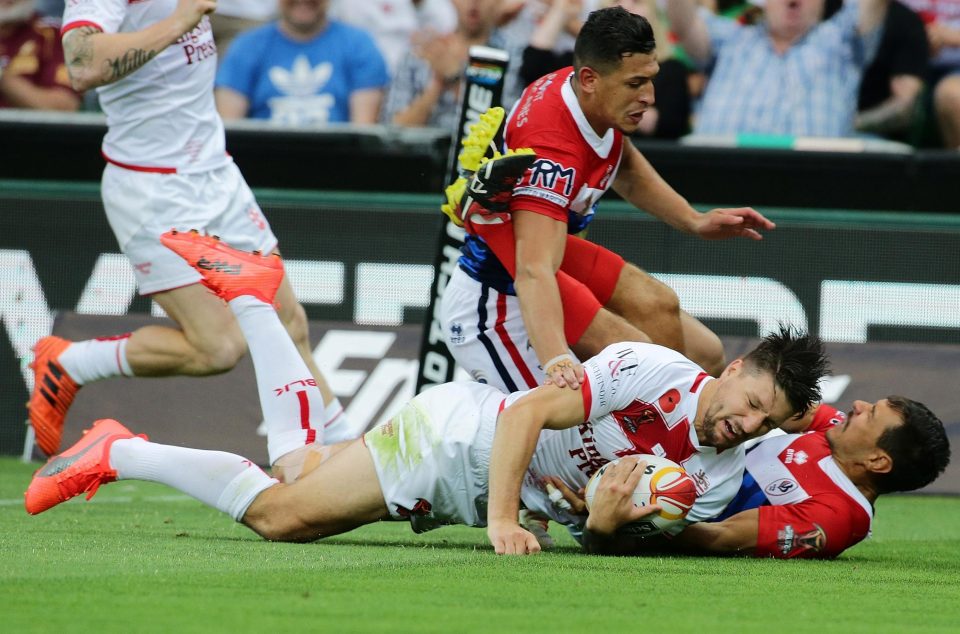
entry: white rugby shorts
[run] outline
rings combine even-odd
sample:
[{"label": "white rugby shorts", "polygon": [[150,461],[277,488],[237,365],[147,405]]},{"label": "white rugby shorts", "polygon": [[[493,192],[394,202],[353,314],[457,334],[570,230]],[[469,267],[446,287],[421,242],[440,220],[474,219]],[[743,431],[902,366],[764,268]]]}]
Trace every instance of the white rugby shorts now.
[{"label": "white rugby shorts", "polygon": [[371,453],[385,502],[393,519],[409,519],[415,531],[420,532],[445,524],[486,525],[489,461],[499,409],[506,396],[493,388],[472,382],[455,382],[436,386],[418,395],[393,417],[365,434],[362,440]]},{"label": "white rugby shorts", "polygon": [[196,229],[220,236],[229,246],[248,251],[259,250],[267,254],[276,248],[277,240],[258,204],[236,165],[231,162],[220,168],[205,172],[182,174],[164,174],[130,170],[108,163],[103,174],[101,191],[107,218],[122,250],[133,266],[140,294],[145,295],[178,288],[199,282],[201,276],[179,256],[159,243],[160,234],[173,229],[183,230]]},{"label": "white rugby shorts", "polygon": [[441,310],[441,324],[450,351],[457,363],[477,381],[491,385],[508,392],[532,389],[543,383],[545,376],[525,328],[517,297],[501,293],[491,287],[476,281],[457,266],[443,294]]}]

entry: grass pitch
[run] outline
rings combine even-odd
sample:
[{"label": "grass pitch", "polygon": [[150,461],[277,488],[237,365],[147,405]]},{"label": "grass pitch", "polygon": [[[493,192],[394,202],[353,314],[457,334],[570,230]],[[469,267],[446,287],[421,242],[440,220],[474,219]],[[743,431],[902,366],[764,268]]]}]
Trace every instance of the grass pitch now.
[{"label": "grass pitch", "polygon": [[35,466],[0,459],[0,632],[514,632],[816,632],[960,632],[960,498],[890,497],[880,499],[873,538],[829,562],[672,557],[606,558],[583,556],[563,530],[554,531],[561,545],[556,551],[529,558],[504,558],[493,555],[482,530],[451,526],[418,537],[403,523],[380,523],[341,537],[306,545],[267,543],[223,515],[160,485],[125,481],[105,486],[91,502],[75,501],[32,518],[22,508],[22,493]]}]

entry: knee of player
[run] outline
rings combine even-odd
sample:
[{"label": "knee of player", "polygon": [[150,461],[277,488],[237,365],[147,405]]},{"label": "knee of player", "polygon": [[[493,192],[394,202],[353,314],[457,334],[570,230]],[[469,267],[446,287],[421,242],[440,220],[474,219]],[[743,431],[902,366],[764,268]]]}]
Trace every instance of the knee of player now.
[{"label": "knee of player", "polygon": [[229,371],[235,366],[247,351],[246,341],[240,332],[226,331],[209,340],[204,341],[201,353],[205,367],[210,374],[215,374]]},{"label": "knee of player", "polygon": [[310,541],[310,527],[306,526],[294,509],[284,502],[286,498],[281,490],[286,485],[278,485],[261,494],[245,513],[241,521],[252,530],[268,541],[289,542],[297,542]]},{"label": "knee of player", "polygon": [[701,367],[712,376],[719,377],[726,366],[726,359],[723,344],[719,337],[711,331],[704,335],[704,340],[700,354],[701,359],[696,359]]},{"label": "knee of player", "polygon": [[664,284],[655,284],[647,292],[646,302],[648,311],[664,314],[668,314],[679,315],[680,309],[679,297],[673,289]]}]

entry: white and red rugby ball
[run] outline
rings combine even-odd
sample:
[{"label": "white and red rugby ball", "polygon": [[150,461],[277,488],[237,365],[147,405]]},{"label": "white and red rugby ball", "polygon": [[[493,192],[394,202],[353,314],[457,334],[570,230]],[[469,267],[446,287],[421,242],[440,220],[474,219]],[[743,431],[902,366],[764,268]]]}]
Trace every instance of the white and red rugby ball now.
[{"label": "white and red rugby ball", "polygon": [[[661,510],[619,529],[623,531],[644,536],[657,534],[679,523],[683,522],[696,500],[697,494],[695,483],[680,465],[669,459],[653,455],[640,454],[634,457],[647,463],[644,472],[632,495],[634,504],[639,507],[658,505]],[[601,477],[610,468],[619,463],[620,458],[604,465],[591,477],[585,489],[585,500],[588,510],[592,505],[594,496]]]}]

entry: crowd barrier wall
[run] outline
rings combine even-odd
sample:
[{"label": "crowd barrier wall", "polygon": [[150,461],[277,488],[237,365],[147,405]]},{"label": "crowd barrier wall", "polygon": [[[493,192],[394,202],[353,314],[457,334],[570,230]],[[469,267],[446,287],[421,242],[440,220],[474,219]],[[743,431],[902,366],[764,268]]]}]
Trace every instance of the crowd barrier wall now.
[{"label": "crowd barrier wall", "polygon": [[[771,148],[710,147],[653,141],[637,141],[638,146],[655,167],[682,195],[695,202],[738,206],[747,205],[959,213],[960,153],[934,150],[911,152],[845,152],[799,151]],[[450,132],[437,129],[407,129],[384,126],[333,126],[311,130],[292,130],[257,121],[238,121],[227,125],[227,147],[252,187],[422,193],[436,193],[444,188],[450,144]],[[70,115],[0,110],[0,136],[7,151],[0,152],[0,178],[67,180],[75,182],[96,182],[104,166],[98,149],[106,128],[102,115],[87,114]]]}]

